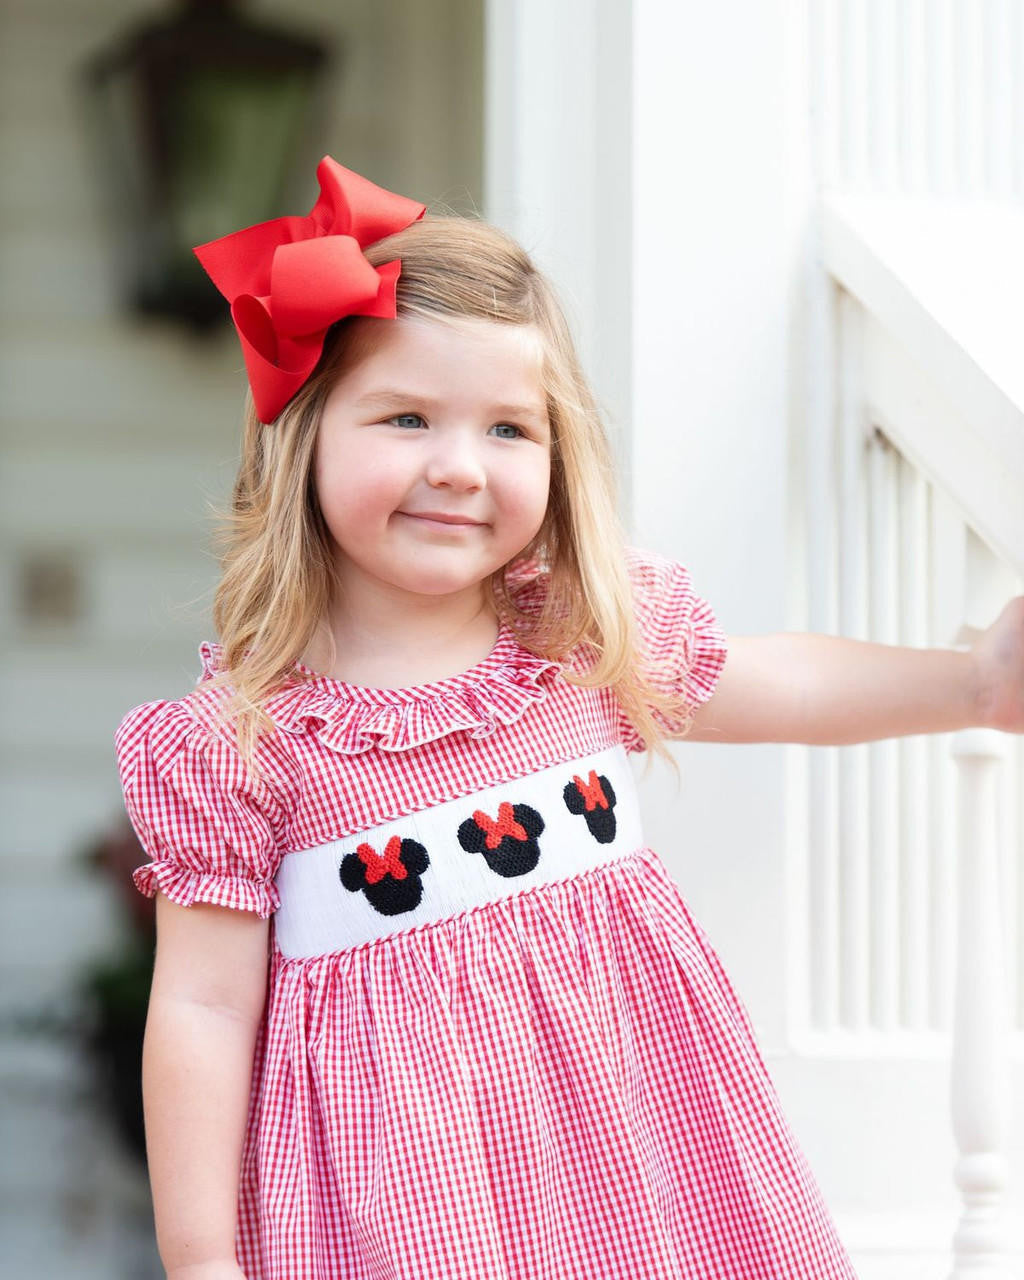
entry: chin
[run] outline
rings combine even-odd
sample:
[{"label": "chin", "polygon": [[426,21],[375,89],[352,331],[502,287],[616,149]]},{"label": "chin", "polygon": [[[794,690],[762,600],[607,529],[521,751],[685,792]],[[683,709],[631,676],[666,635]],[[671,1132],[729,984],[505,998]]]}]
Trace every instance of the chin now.
[{"label": "chin", "polygon": [[403,589],[420,595],[437,596],[452,595],[469,590],[479,585],[481,578],[422,570],[395,584]]}]

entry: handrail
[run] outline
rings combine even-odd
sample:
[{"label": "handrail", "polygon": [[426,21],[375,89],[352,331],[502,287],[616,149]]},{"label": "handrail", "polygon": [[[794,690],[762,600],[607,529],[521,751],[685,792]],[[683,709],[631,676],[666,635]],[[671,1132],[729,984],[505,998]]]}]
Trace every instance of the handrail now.
[{"label": "handrail", "polygon": [[[824,197],[821,206],[823,267],[861,304],[878,331],[876,343],[865,342],[865,386],[887,434],[927,477],[951,497],[985,541],[1020,574],[1024,574],[1024,372],[1019,340],[1024,328],[1024,210],[993,203],[832,194]],[[915,387],[907,386],[905,361],[898,379],[887,366],[884,339],[896,339],[920,376]]]}]

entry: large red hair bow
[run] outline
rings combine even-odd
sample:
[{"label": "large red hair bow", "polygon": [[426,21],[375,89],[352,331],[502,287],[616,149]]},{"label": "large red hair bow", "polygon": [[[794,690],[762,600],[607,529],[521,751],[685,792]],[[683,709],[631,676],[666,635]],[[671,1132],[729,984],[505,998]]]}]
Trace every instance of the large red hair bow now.
[{"label": "large red hair bow", "polygon": [[240,341],[258,416],[263,423],[272,422],[317,366],[329,325],[348,315],[395,317],[400,258],[373,268],[362,254],[364,248],[422,218],[426,206],[386,190],[325,156],[316,169],[321,193],[308,216],[285,216],[258,224],[194,248],[199,261],[231,306],[231,313]]}]

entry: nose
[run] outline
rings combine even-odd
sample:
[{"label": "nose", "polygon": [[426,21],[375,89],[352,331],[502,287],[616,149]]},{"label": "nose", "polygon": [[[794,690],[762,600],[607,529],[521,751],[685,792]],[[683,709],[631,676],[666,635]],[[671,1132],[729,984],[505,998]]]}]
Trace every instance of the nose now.
[{"label": "nose", "polygon": [[437,445],[429,458],[425,477],[432,487],[447,487],[469,491],[481,490],[486,485],[486,472],[478,446],[468,432],[440,432]]}]

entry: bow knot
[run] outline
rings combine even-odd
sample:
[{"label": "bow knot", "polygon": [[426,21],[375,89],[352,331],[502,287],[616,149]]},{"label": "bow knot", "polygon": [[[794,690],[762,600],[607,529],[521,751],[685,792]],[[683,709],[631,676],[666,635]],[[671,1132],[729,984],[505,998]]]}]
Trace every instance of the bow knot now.
[{"label": "bow knot", "polygon": [[395,835],[388,840],[383,854],[379,854],[368,842],[361,843],[357,849],[357,855],[364,865],[367,884],[376,884],[386,875],[390,875],[396,880],[404,880],[408,872],[401,860],[401,838]]},{"label": "bow knot", "polygon": [[586,812],[591,812],[597,807],[607,810],[609,805],[600,780],[595,770],[590,770],[587,781],[585,781],[577,775],[573,775],[573,780],[579,792],[584,799]]},{"label": "bow knot", "polygon": [[240,339],[258,417],[265,423],[272,422],[312,373],[321,355],[327,332],[333,323],[351,314],[393,318],[397,315],[396,288],[401,266],[399,258],[373,268],[362,252],[371,244],[412,224],[424,215],[425,206],[377,186],[326,155],[316,170],[322,192],[307,217],[288,216],[261,223],[197,247],[194,252],[214,283],[231,304],[231,315]]},{"label": "bow knot", "polygon": [[486,833],[485,843],[489,850],[495,849],[506,835],[520,841],[527,840],[528,834],[524,827],[515,819],[513,805],[508,802],[500,802],[497,821],[481,810],[474,811],[473,817],[480,829]]}]

